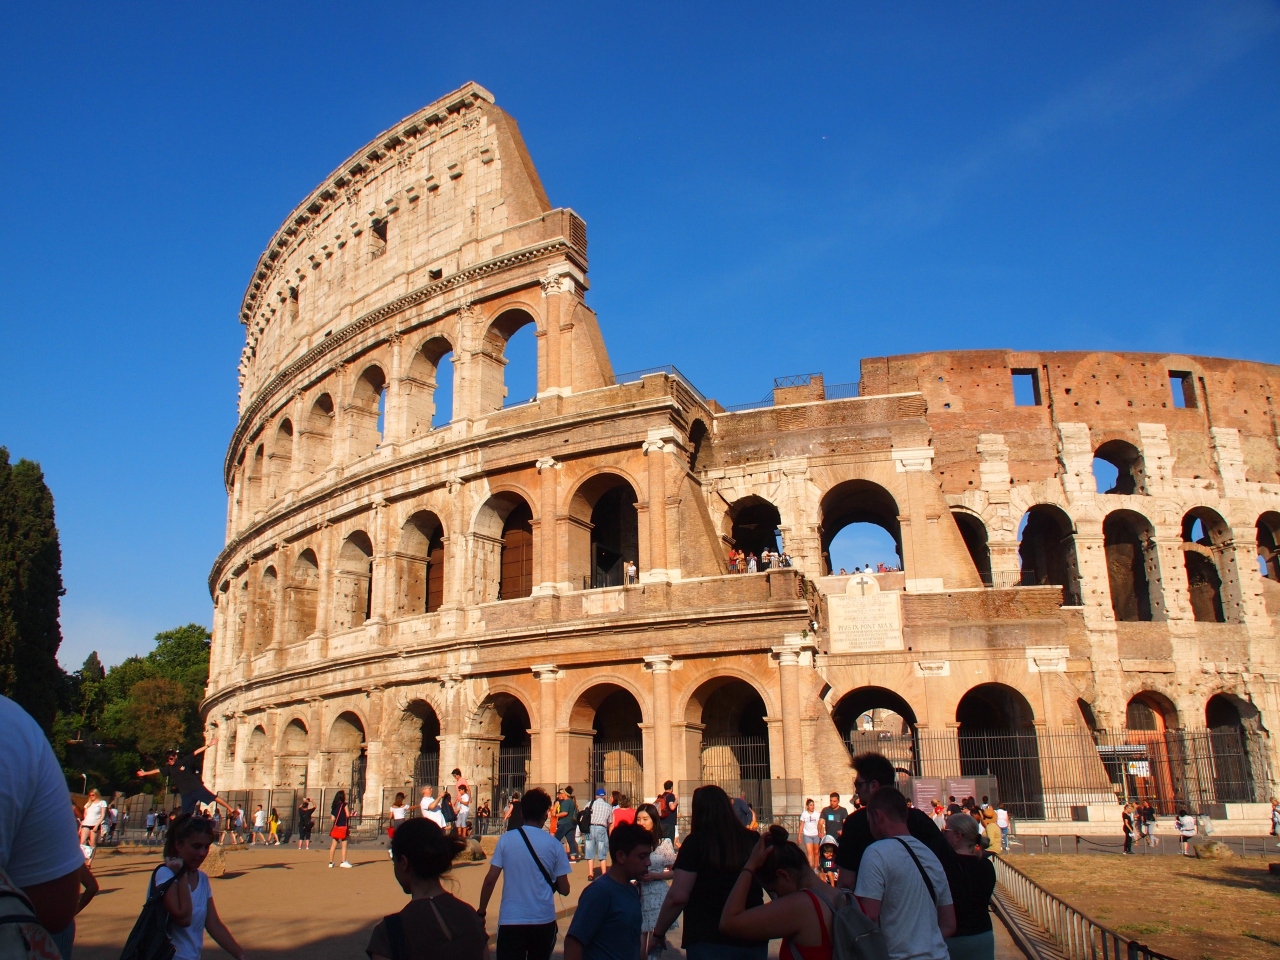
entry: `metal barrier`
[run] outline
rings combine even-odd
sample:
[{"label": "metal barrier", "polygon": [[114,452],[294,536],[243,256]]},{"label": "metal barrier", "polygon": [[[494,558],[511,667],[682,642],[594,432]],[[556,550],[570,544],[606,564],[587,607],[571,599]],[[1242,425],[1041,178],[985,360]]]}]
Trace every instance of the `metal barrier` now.
[{"label": "metal barrier", "polygon": [[998,882],[1029,917],[1055,940],[1068,960],[1175,960],[1137,941],[1131,940],[1098,923],[1047,891],[999,856],[993,858]]}]

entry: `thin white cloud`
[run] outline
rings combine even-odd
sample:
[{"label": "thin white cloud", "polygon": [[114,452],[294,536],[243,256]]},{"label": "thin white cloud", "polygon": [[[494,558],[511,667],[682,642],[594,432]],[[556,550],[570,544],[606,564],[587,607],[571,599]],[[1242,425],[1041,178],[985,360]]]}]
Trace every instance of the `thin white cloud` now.
[{"label": "thin white cloud", "polygon": [[80,609],[64,603],[60,617],[63,640],[58,652],[58,659],[63,668],[71,673],[78,670],[90,653],[96,650],[104,666],[112,666],[134,655],[144,655],[151,651],[156,630],[141,622],[122,617],[114,610]]}]

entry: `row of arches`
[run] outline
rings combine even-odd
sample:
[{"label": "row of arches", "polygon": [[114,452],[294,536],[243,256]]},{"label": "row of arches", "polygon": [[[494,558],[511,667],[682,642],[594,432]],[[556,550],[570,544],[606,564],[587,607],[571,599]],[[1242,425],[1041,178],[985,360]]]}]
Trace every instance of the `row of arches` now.
[{"label": "row of arches", "polygon": [[475,416],[534,399],[538,388],[536,319],[522,308],[500,313],[489,326],[479,357],[483,367],[477,405],[455,394],[455,346],[449,334],[429,333],[396,368],[393,356],[371,357],[352,366],[351,386],[320,384],[291,411],[253,436],[237,458],[232,494],[234,518],[242,521],[267,508],[288,490],[304,486],[335,463],[350,463],[374,452],[388,439],[405,444],[448,425],[457,415]]}]

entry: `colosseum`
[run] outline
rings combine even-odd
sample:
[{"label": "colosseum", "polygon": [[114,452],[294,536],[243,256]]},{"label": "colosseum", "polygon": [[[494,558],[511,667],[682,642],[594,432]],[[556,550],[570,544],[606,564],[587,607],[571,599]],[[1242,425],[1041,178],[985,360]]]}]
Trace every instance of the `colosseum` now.
[{"label": "colosseum", "polygon": [[[278,806],[345,788],[368,818],[396,792],[445,783],[456,766],[492,804],[529,785],[607,786],[650,799],[668,778],[682,795],[709,781],[746,794],[764,816],[793,816],[805,797],[851,791],[850,753],[873,747],[892,756],[915,795],[990,794],[1046,834],[1118,829],[1117,798],[1150,798],[1162,814],[1188,804],[1237,833],[1265,832],[1275,785],[1280,691],[1276,620],[1280,607],[1280,368],[1260,363],[1155,353],[957,351],[862,359],[858,383],[826,384],[819,373],[777,379],[767,400],[729,408],[707,397],[673,366],[615,374],[588,294],[587,225],[569,208],[552,208],[516,124],[481,86],[468,84],[388,129],[345,161],[293,210],[260,257],[243,301],[239,418],[226,455],[227,541],[209,576],[215,616],[211,674],[203,711],[212,750],[204,774],[221,791],[279,791]],[[872,525],[892,551],[847,571],[832,560],[832,543],[852,525]],[[536,344],[536,396],[508,396],[508,343],[522,334]]]}]

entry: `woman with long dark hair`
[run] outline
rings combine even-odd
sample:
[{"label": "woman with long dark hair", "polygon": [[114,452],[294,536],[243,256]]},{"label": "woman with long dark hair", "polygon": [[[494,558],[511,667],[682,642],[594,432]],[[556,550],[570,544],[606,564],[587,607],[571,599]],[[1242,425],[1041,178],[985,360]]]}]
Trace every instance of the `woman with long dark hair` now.
[{"label": "woman with long dark hair", "polygon": [[640,878],[637,884],[640,891],[642,916],[641,934],[642,940],[641,955],[647,957],[649,950],[649,936],[654,927],[674,875],[672,869],[676,859],[676,852],[672,843],[663,833],[661,816],[655,804],[643,803],[635,811],[635,824],[649,832],[651,839],[650,871]]},{"label": "woman with long dark hair", "polygon": [[[693,794],[691,831],[682,843],[673,868],[673,881],[651,934],[650,943],[665,946],[665,934],[680,913],[684,914],[683,947],[689,960],[766,960],[768,949],[768,940],[741,939],[720,933],[720,917],[738,878],[759,839],[759,834],[743,826],[734,813],[728,795],[717,785],[699,787]],[[748,890],[746,907],[763,904],[762,888],[753,878]]]},{"label": "woman with long dark hair", "polygon": [[332,823],[330,832],[331,842],[328,867],[332,868],[335,849],[341,843],[341,860],[340,867],[345,868],[351,868],[352,864],[347,860],[347,848],[349,832],[349,809],[347,804],[345,791],[339,790],[335,795],[331,809]]},{"label": "woman with long dark hair", "polygon": [[164,847],[165,863],[153,873],[152,888],[158,889],[171,879],[177,879],[164,894],[163,904],[170,917],[168,932],[174,948],[174,960],[200,960],[205,931],[232,957],[243,960],[245,953],[218,915],[207,876],[200,868],[207,855],[213,839],[212,822],[206,818],[180,813],[171,823]]}]

